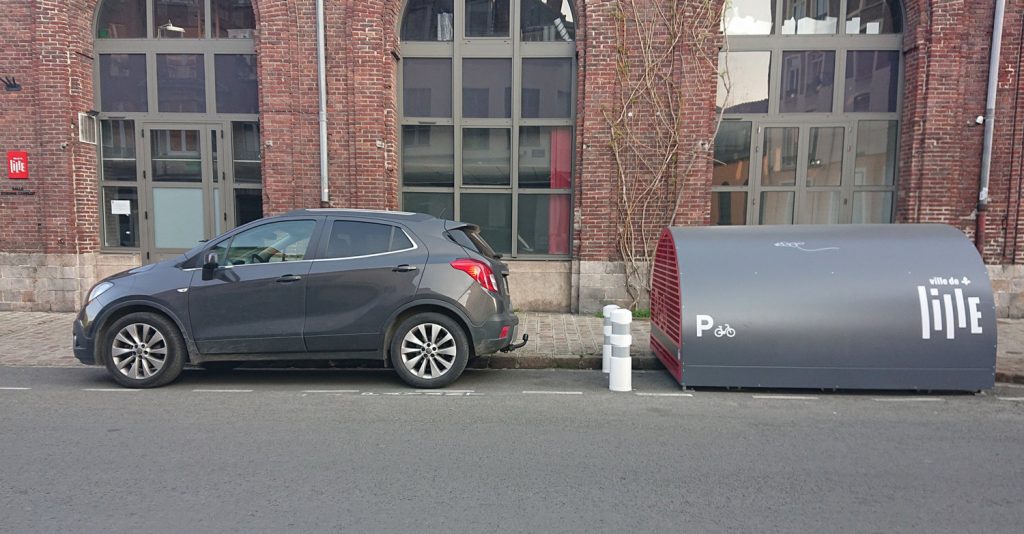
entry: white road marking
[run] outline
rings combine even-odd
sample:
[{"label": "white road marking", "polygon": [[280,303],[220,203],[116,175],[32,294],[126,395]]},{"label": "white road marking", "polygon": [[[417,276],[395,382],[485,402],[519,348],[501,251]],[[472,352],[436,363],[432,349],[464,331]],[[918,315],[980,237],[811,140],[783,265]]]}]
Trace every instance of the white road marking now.
[{"label": "white road marking", "polygon": [[1024,397],[997,397],[997,399],[1007,401],[1024,401]]},{"label": "white road marking", "polygon": [[872,400],[880,402],[944,402],[944,399],[931,397],[914,397],[902,398],[898,397],[896,398],[873,398]]},{"label": "white road marking", "polygon": [[693,397],[693,394],[689,393],[651,393],[637,392],[636,395],[639,396],[662,397]]},{"label": "white road marking", "polygon": [[84,388],[83,391],[100,392],[134,392],[141,391],[140,389],[122,388]]},{"label": "white road marking", "polygon": [[303,390],[303,393],[317,393],[328,394],[349,393],[359,393],[361,390]]},{"label": "white road marking", "polygon": [[414,392],[421,393],[432,393],[436,392],[449,393],[474,393],[476,390],[455,390],[451,389],[437,390],[438,389],[424,390],[418,389]]},{"label": "white road marking", "polygon": [[26,387],[0,387],[0,390],[7,390],[16,391],[29,390],[32,388]]},{"label": "white road marking", "polygon": [[582,395],[583,393],[579,391],[543,391],[531,390],[522,391],[522,394],[540,394],[563,395]]},{"label": "white road marking", "polygon": [[819,398],[815,396],[782,395],[752,395],[752,398],[757,399],[784,400],[818,400]]},{"label": "white road marking", "polygon": [[201,392],[224,393],[245,393],[252,392],[255,390],[249,389],[193,389],[192,392]]}]

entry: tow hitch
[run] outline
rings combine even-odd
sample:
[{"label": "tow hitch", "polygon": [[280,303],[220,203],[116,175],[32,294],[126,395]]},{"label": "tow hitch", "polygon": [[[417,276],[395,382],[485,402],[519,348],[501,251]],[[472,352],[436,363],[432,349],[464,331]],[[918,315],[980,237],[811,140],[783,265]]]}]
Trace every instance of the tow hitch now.
[{"label": "tow hitch", "polygon": [[521,348],[527,344],[529,338],[527,334],[523,334],[521,343],[511,343],[507,346],[501,349],[500,348],[500,352],[510,352]]}]

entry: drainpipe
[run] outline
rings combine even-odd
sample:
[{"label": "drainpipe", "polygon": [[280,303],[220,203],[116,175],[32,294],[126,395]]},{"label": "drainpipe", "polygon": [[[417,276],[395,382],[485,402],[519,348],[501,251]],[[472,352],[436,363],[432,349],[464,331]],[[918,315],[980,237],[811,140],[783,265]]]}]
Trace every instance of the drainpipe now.
[{"label": "drainpipe", "polygon": [[321,207],[327,207],[329,200],[328,169],[327,124],[326,97],[325,35],[324,6],[324,0],[316,0],[317,33],[317,50],[318,72],[319,104],[318,120],[319,124],[319,142],[321,193]]},{"label": "drainpipe", "polygon": [[988,88],[984,121],[985,128],[979,196],[978,200],[975,242],[980,254],[983,250],[986,230],[989,181],[990,174],[994,128],[994,118],[999,76],[1001,44],[1005,6],[1005,0],[996,0],[990,56]]}]

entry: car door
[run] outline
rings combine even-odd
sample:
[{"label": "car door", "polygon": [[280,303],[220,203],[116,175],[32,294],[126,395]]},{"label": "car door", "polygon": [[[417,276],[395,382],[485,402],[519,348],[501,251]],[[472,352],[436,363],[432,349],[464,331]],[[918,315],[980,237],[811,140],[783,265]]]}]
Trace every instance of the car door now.
[{"label": "car door", "polygon": [[313,262],[306,289],[305,343],[310,352],[347,352],[352,357],[364,356],[380,348],[386,321],[395,309],[414,298],[427,258],[427,252],[403,226],[383,221],[342,218],[332,218],[327,221],[322,233],[317,260]]},{"label": "car door", "polygon": [[200,352],[206,354],[243,354],[305,352],[302,334],[304,318],[307,277],[311,266],[310,255],[315,245],[313,237],[317,234],[317,220],[297,218],[273,221],[251,227],[217,243],[203,254],[216,252],[219,266],[211,272],[202,270],[194,271],[189,291],[189,311],[193,334]]}]

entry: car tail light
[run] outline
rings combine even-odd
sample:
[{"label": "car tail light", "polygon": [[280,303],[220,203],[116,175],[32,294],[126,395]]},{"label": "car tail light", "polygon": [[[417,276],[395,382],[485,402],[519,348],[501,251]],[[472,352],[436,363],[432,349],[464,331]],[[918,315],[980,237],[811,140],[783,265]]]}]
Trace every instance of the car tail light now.
[{"label": "car tail light", "polygon": [[469,259],[458,259],[449,263],[452,267],[466,273],[475,280],[483,287],[492,292],[498,292],[497,285],[492,269],[485,263],[477,260]]}]

